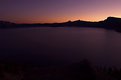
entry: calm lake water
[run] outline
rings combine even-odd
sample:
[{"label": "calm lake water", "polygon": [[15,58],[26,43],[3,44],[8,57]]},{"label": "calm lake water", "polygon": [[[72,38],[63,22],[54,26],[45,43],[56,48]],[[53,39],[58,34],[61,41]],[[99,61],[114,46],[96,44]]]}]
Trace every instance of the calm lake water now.
[{"label": "calm lake water", "polygon": [[92,62],[92,63],[97,65],[112,66],[116,66],[121,67],[121,33],[116,32],[111,30],[107,30],[99,28],[61,28],[63,27],[58,28],[46,27],[43,27],[39,28],[28,28],[8,29],[0,29],[0,60],[3,61],[13,62],[22,63],[27,63],[44,64],[48,65],[61,64],[68,64],[72,63],[79,62],[83,59],[87,59]]}]

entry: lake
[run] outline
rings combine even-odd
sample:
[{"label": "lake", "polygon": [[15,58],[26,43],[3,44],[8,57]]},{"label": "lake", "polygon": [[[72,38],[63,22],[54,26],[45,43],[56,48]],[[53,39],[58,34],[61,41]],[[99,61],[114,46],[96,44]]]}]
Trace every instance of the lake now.
[{"label": "lake", "polygon": [[84,59],[88,59],[91,62],[96,65],[109,66],[114,66],[121,67],[121,33],[116,32],[112,30],[107,30],[99,28],[77,28],[61,27],[57,28],[51,27],[38,27],[34,28],[26,28],[6,29],[0,29],[0,61],[7,62],[12,62],[29,64],[34,63],[34,64],[53,65],[68,64],[75,63],[79,62]]}]

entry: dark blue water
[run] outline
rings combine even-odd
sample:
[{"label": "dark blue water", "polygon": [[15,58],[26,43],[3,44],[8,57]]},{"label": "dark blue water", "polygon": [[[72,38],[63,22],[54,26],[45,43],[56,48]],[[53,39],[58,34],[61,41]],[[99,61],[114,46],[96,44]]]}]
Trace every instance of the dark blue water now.
[{"label": "dark blue water", "polygon": [[28,28],[8,29],[1,29],[0,32],[0,60],[3,61],[7,62],[26,63],[30,64],[29,63],[49,65],[66,64],[72,64],[70,63],[80,62],[81,60],[86,58],[86,59],[90,60],[93,64],[98,65],[112,66],[116,66],[121,67],[121,33],[118,33],[114,31],[97,28],[54,28],[48,27],[44,28],[40,27],[42,28]]}]

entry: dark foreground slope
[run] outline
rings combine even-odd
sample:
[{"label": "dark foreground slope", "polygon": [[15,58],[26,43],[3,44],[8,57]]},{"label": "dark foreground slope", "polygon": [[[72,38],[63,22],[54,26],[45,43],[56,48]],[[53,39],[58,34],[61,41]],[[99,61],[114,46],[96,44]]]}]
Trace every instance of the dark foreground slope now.
[{"label": "dark foreground slope", "polygon": [[0,80],[121,80],[121,70],[119,70],[115,68],[109,68],[95,67],[90,64],[87,60],[84,60],[79,63],[77,63],[70,65],[55,67],[44,67],[28,65],[20,65],[1,64],[0,67]]}]

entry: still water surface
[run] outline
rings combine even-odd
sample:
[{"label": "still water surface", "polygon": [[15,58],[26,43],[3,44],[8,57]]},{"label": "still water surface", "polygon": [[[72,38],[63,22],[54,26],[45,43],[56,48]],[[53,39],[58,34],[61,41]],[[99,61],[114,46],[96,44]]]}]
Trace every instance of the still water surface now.
[{"label": "still water surface", "polygon": [[3,61],[22,63],[26,63],[45,64],[52,65],[61,64],[65,64],[79,62],[83,59],[87,59],[93,63],[94,64],[99,65],[112,66],[116,66],[121,67],[121,33],[116,32],[111,30],[107,30],[98,28],[62,28],[64,27],[56,28],[46,27],[43,27],[39,28],[28,28],[8,29],[0,29],[0,60]]}]

